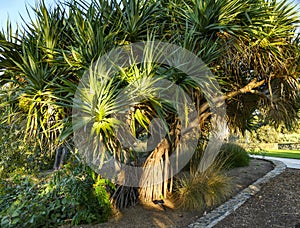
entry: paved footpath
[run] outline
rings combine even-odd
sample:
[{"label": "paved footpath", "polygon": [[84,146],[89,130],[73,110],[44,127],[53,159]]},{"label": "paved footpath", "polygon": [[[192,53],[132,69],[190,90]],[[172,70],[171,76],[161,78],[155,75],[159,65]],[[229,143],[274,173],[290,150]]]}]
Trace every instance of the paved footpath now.
[{"label": "paved footpath", "polygon": [[251,157],[256,158],[261,158],[269,160],[277,160],[282,162],[285,163],[288,168],[300,169],[300,159],[295,159],[283,158],[273,157],[258,155],[251,155]]}]

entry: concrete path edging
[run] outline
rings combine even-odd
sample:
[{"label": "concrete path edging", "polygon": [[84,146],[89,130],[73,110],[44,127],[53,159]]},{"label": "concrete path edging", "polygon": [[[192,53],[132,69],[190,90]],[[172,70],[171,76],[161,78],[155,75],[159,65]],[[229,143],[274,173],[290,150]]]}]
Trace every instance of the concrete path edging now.
[{"label": "concrete path edging", "polygon": [[282,173],[287,167],[282,161],[275,160],[269,159],[262,159],[270,161],[275,165],[274,169],[269,172],[264,176],[260,178],[232,198],[230,199],[220,206],[204,216],[200,218],[193,223],[188,226],[190,228],[204,228],[202,227],[208,228],[212,227],[232,213],[241,206],[252,196],[259,192],[263,184],[267,183],[273,178]]},{"label": "concrete path edging", "polygon": [[258,158],[268,160],[278,160],[286,164],[287,168],[300,169],[300,159],[296,159],[286,158],[273,157],[261,155],[249,155],[254,158]]}]

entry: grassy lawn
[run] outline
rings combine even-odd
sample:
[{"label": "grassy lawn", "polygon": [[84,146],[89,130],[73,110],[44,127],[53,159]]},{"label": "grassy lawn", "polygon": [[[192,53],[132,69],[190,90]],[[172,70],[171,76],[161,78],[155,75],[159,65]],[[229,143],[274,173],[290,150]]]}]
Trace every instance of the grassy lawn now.
[{"label": "grassy lawn", "polygon": [[283,150],[277,149],[279,150],[272,149],[268,149],[270,150],[266,150],[259,152],[250,152],[253,154],[269,156],[274,157],[289,158],[300,159],[300,150]]}]

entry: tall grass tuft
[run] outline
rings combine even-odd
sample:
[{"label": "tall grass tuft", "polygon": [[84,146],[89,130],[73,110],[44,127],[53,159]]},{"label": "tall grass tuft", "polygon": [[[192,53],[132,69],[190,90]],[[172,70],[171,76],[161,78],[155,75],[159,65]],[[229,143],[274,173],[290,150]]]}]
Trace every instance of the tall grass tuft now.
[{"label": "tall grass tuft", "polygon": [[220,162],[216,162],[206,170],[200,173],[188,174],[184,176],[179,178],[176,183],[175,191],[173,195],[173,200],[179,209],[180,208],[190,210],[196,210],[202,212],[211,208],[221,203],[226,200],[228,196],[232,193],[232,186],[231,178],[227,176],[222,169],[222,165]]}]

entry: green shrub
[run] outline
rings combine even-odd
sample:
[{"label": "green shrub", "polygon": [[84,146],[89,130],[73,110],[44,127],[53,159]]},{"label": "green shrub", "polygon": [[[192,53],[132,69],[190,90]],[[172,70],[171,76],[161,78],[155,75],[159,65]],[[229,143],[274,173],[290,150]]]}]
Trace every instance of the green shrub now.
[{"label": "green shrub", "polygon": [[247,166],[249,165],[250,159],[249,155],[246,150],[242,147],[236,144],[232,143],[226,143],[224,144],[223,144],[220,150],[220,152],[217,158],[217,159],[225,161],[224,162],[224,167],[227,168],[242,167]]},{"label": "green shrub", "polygon": [[0,178],[6,178],[12,174],[15,173],[27,174],[37,172],[41,170],[45,170],[53,168],[54,159],[48,156],[41,152],[40,148],[35,147],[34,144],[24,140],[24,131],[15,127],[11,129],[10,125],[4,124],[0,124]]},{"label": "green shrub", "polygon": [[195,210],[203,212],[207,209],[219,204],[226,200],[228,196],[232,193],[232,185],[231,178],[225,175],[221,169],[222,167],[219,163],[215,163],[204,171],[200,173],[198,173],[187,175],[178,179],[175,186],[175,191],[173,195],[173,201],[177,207],[190,210]]},{"label": "green shrub", "polygon": [[101,179],[95,180],[91,174],[91,171],[85,167],[81,166],[71,169],[68,165],[63,169],[55,172],[41,181],[36,180],[31,177],[23,177],[17,174],[12,180],[1,180],[0,185],[0,227],[42,227],[57,226],[71,223],[72,225],[85,224],[104,222],[108,220],[111,212],[111,206],[109,200],[109,196],[106,190],[107,182]]}]

